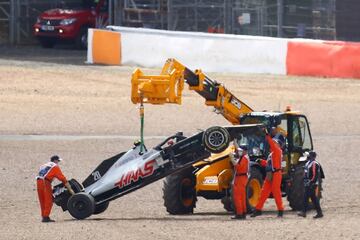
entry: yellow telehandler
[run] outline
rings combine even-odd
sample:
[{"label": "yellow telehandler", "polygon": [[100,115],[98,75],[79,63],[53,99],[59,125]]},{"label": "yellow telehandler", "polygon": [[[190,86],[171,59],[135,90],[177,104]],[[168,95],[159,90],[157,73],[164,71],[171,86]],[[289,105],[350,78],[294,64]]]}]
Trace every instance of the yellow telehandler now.
[{"label": "yellow telehandler", "polygon": [[[287,196],[291,209],[301,210],[303,202],[303,163],[299,159],[306,151],[313,150],[313,144],[308,122],[306,116],[289,108],[282,112],[253,111],[250,107],[240,100],[221,84],[212,80],[200,70],[193,71],[183,65],[175,59],[168,59],[164,65],[159,75],[145,75],[139,68],[134,71],[132,77],[131,99],[134,104],[138,103],[163,104],[170,103],[181,104],[182,93],[185,83],[189,85],[189,89],[195,91],[205,99],[205,105],[214,107],[216,112],[222,115],[231,123],[235,125],[242,124],[263,124],[270,130],[282,133],[286,139],[286,145],[283,152],[282,171],[282,190],[283,196]],[[163,194],[164,204],[169,214],[185,214],[192,213],[195,207],[198,195],[207,199],[220,199],[227,211],[233,211],[231,192],[231,183],[233,175],[233,168],[228,154],[234,150],[230,147],[221,153],[213,154],[208,158],[193,165],[189,168],[171,175],[164,180]],[[269,153],[269,148],[263,135],[246,138],[238,138],[239,144],[247,144],[249,149],[250,165],[250,175],[247,190],[247,200],[248,208],[250,212],[258,202],[265,174],[265,169],[259,165],[257,159],[266,159]],[[317,191],[317,196],[321,198],[321,183]]]}]

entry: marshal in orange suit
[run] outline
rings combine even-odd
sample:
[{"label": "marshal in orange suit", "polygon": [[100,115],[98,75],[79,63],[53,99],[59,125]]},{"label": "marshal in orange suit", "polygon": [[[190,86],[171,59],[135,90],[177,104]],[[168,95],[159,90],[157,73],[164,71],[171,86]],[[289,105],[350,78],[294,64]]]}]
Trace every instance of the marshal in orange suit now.
[{"label": "marshal in orange suit", "polygon": [[62,160],[59,156],[55,155],[51,157],[50,162],[45,164],[40,167],[39,172],[36,178],[38,196],[40,204],[41,210],[42,222],[55,222],[49,217],[53,204],[52,186],[51,184],[54,178],[56,178],[64,184],[68,190],[71,195],[75,194],[71,187],[66,178],[63,174],[58,164]]},{"label": "marshal in orange suit", "polygon": [[269,144],[270,148],[270,153],[266,165],[266,177],[262,189],[259,201],[255,208],[255,210],[251,216],[251,217],[255,217],[261,215],[264,204],[271,192],[275,200],[277,206],[278,212],[278,217],[282,217],[284,208],[282,201],[281,189],[282,173],[281,169],[282,153],[282,149],[285,143],[285,139],[283,135],[279,133],[273,138],[270,137],[269,134],[266,134],[266,139]]},{"label": "marshal in orange suit", "polygon": [[247,211],[246,202],[247,197],[246,194],[246,186],[248,181],[249,163],[249,158],[247,154],[247,145],[242,145],[238,148],[236,143],[235,145],[236,148],[234,153],[231,158],[232,162],[234,166],[233,192],[234,205],[235,209],[235,216],[231,219],[240,219],[245,220]]}]

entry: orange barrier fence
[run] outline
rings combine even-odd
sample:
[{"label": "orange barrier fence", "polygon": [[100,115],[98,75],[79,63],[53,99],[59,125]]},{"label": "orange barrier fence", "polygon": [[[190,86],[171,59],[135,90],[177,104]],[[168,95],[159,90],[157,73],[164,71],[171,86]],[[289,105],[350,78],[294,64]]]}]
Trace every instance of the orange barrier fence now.
[{"label": "orange barrier fence", "polygon": [[286,64],[287,71],[287,75],[321,76],[326,77],[355,78],[360,78],[360,43],[340,42],[305,42],[289,41],[288,44]]},{"label": "orange barrier fence", "polygon": [[92,48],[93,63],[113,65],[121,65],[121,34],[118,32],[114,32],[98,30],[93,31]]}]

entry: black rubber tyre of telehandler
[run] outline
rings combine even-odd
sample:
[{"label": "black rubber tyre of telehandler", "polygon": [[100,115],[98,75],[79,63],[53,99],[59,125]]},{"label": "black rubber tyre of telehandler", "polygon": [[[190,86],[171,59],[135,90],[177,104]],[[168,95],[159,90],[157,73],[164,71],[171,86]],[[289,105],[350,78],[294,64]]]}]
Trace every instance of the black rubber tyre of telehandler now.
[{"label": "black rubber tyre of telehandler", "polygon": [[[263,177],[261,173],[257,168],[253,167],[252,166],[250,173],[250,175],[247,186],[247,202],[246,200],[247,208],[247,212],[250,213],[253,211],[259,199],[261,193],[261,189],[263,184]],[[231,188],[229,191],[229,195],[222,198],[221,202],[222,202],[224,209],[228,211],[229,212],[233,212],[234,210],[233,195],[233,187],[231,183]]]},{"label": "black rubber tyre of telehandler", "polygon": [[232,191],[230,188],[229,193],[230,194],[226,196],[221,199],[221,203],[223,204],[224,209],[228,212],[233,212],[234,210],[234,208],[232,198]]},{"label": "black rubber tyre of telehandler", "polygon": [[255,168],[257,167],[252,167],[250,171],[250,175],[247,186],[247,208],[248,212],[252,212],[254,209],[260,198],[262,186],[263,186],[263,176],[259,169]]},{"label": "black rubber tyre of telehandler", "polygon": [[109,201],[96,205],[95,206],[94,213],[93,213],[94,215],[102,213],[107,209],[109,205]]},{"label": "black rubber tyre of telehandler", "polygon": [[218,126],[214,126],[209,128],[204,132],[203,139],[203,143],[205,147],[205,149],[212,153],[218,153],[222,152],[229,146],[230,142],[230,135],[226,129],[222,127]]},{"label": "black rubber tyre of telehandler", "polygon": [[292,210],[296,210],[299,211],[303,209],[304,188],[304,180],[303,182],[304,174],[304,170],[302,165],[296,167],[294,174],[292,177],[293,178],[292,183],[287,196],[287,199]]},{"label": "black rubber tyre of telehandler", "polygon": [[[304,176],[304,170],[303,165],[301,165],[296,167],[293,178],[292,185],[292,186],[288,193],[287,199],[289,203],[289,205],[292,209],[293,210],[299,211],[303,210],[304,192],[305,189],[303,180]],[[320,184],[317,190],[317,196],[319,200],[320,201],[322,194],[322,188],[321,184]],[[310,199],[309,200],[308,209],[313,209],[313,205]]]},{"label": "black rubber tyre of telehandler", "polygon": [[72,216],[77,219],[84,219],[90,216],[94,213],[95,207],[95,202],[93,197],[89,194],[84,192],[79,192],[81,193],[75,193],[77,194],[71,196],[67,204],[68,210],[71,215]]},{"label": "black rubber tyre of telehandler", "polygon": [[166,211],[170,214],[176,215],[187,214],[193,213],[193,211],[196,206],[197,196],[196,197],[195,184],[196,180],[193,172],[193,168],[191,167],[184,170],[170,175],[164,180],[163,191],[164,206],[166,207]]}]

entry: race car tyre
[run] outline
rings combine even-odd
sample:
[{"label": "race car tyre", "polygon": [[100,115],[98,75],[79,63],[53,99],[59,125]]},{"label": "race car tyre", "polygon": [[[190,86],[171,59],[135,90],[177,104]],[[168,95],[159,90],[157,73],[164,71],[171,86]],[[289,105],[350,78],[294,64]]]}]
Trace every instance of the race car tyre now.
[{"label": "race car tyre", "polygon": [[40,43],[40,45],[44,48],[52,48],[54,47],[56,43],[56,39],[55,38],[43,37],[38,37],[38,39]]},{"label": "race car tyre", "polygon": [[223,151],[229,146],[230,140],[230,136],[228,132],[225,128],[217,126],[216,126],[208,128],[204,133],[203,138],[203,143],[206,149],[207,150],[212,153],[219,153]]},{"label": "race car tyre", "polygon": [[260,198],[261,191],[263,183],[263,176],[260,171],[260,170],[255,167],[250,168],[250,176],[248,180],[247,187],[247,208],[248,212],[252,212],[254,209]]},{"label": "race car tyre", "polygon": [[[63,183],[61,183],[53,187],[53,194],[54,198],[53,200],[55,204],[61,207],[63,211],[69,210],[67,208],[67,205],[68,201],[71,196],[71,195],[66,188],[65,188]],[[82,192],[83,190],[83,186],[74,179],[71,179],[68,181],[72,189],[75,193]]]},{"label": "race car tyre", "polygon": [[[302,165],[296,167],[293,177],[291,188],[289,189],[287,199],[289,202],[290,207],[294,210],[300,211],[303,210],[304,192],[305,189],[303,180],[304,176],[304,169]],[[319,201],[320,201],[322,194],[322,187],[321,182],[320,184],[316,189],[316,195]],[[310,199],[309,200],[308,209],[313,209],[313,205]]]},{"label": "race car tyre", "polygon": [[82,192],[76,194],[71,196],[69,200],[67,205],[69,213],[75,218],[81,220],[79,219],[84,219],[90,216],[94,213],[95,208],[95,204],[94,199],[90,194]]},{"label": "race car tyre", "polygon": [[71,187],[75,193],[77,193],[83,191],[83,187],[78,181],[74,179],[70,179],[69,182]]},{"label": "race car tyre", "polygon": [[77,49],[87,49],[88,39],[88,28],[84,26],[82,26],[75,40],[75,44]]},{"label": "race car tyre", "polygon": [[95,205],[94,213],[92,214],[96,214],[94,215],[102,213],[108,208],[109,204],[109,202],[105,202],[97,205]]},{"label": "race car tyre", "polygon": [[189,168],[180,172],[167,176],[164,182],[163,191],[164,206],[166,207],[166,211],[171,214],[175,215],[180,214],[188,214],[193,213],[193,211],[196,206],[197,196],[196,198],[195,183],[195,177],[193,173],[193,168]]}]

